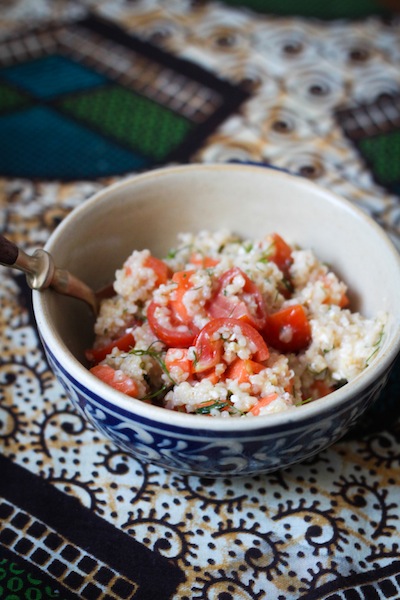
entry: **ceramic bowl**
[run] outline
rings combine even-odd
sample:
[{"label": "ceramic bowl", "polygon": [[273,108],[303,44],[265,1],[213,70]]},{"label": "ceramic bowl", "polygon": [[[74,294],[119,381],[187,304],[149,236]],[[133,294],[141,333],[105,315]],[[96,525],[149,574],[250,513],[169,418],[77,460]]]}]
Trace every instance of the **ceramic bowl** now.
[{"label": "ceramic bowl", "polygon": [[375,361],[356,379],[328,396],[290,412],[251,418],[213,419],[205,416],[184,414],[151,405],[127,397],[103,383],[88,371],[84,352],[93,342],[93,317],[84,303],[57,294],[51,290],[33,293],[34,310],[40,335],[51,367],[75,406],[105,437],[140,460],[184,473],[204,476],[247,475],[274,471],[303,460],[326,448],[341,438],[380,394],[400,347],[400,264],[398,252],[378,225],[351,203],[305,179],[263,167],[237,164],[195,165],[162,168],[138,175],[107,187],[75,209],[57,228],[45,246],[59,267],[67,268],[97,290],[113,280],[115,271],[134,249],[149,248],[154,255],[162,257],[175,244],[177,232],[226,228],[246,237],[261,237],[274,231],[306,248],[312,248],[320,259],[329,263],[350,288],[352,307],[367,316],[374,316],[382,309],[389,313],[389,321],[383,344]]}]

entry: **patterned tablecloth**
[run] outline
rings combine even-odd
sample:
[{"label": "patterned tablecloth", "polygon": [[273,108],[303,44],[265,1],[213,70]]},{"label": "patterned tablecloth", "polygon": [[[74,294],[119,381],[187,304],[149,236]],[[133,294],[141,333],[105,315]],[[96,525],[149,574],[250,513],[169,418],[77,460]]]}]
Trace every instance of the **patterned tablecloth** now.
[{"label": "patterned tablecloth", "polygon": [[[288,2],[101,1],[1,0],[0,7],[0,229],[28,252],[42,245],[63,217],[97,190],[129,174],[172,163],[246,161],[270,164],[312,179],[348,198],[379,221],[400,248],[400,17],[373,2],[302,3]],[[10,600],[49,598],[104,598],[229,600],[378,599],[400,598],[400,482],[399,371],[397,366],[380,401],[345,439],[303,463],[273,474],[246,478],[207,479],[170,473],[127,456],[97,433],[76,413],[49,369],[37,336],[25,277],[2,267],[0,285],[0,597]]]}]

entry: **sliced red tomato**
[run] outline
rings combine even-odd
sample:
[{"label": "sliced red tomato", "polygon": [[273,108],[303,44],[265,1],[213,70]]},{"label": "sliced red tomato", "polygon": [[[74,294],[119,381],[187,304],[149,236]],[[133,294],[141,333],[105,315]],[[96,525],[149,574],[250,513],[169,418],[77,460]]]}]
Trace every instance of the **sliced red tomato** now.
[{"label": "sliced red tomato", "polygon": [[289,270],[293,262],[292,252],[291,248],[279,234],[273,233],[271,236],[273,244],[273,248],[272,253],[270,260],[275,263],[278,267],[284,274],[286,278],[289,278]]},{"label": "sliced red tomato", "polygon": [[250,411],[254,416],[258,416],[260,414],[260,410],[264,407],[269,405],[271,403],[278,398],[278,394],[276,393],[272,393],[268,395],[259,399],[257,403],[252,407]]},{"label": "sliced red tomato", "polygon": [[304,309],[302,305],[294,305],[282,309],[268,316],[266,325],[264,331],[264,337],[269,345],[282,352],[297,352],[302,350],[308,346],[311,340],[311,327]]},{"label": "sliced red tomato", "polygon": [[324,397],[329,394],[336,390],[334,387],[323,380],[315,380],[310,387],[311,394],[313,399],[318,399]]},{"label": "sliced red tomato", "polygon": [[341,308],[345,308],[350,304],[349,299],[345,292],[343,293],[338,301],[334,299],[330,296],[327,296],[323,302],[323,304],[336,304]]},{"label": "sliced red tomato", "polygon": [[165,358],[165,366],[169,372],[172,368],[179,368],[183,373],[187,373],[190,376],[193,372],[193,362],[188,356],[188,349],[184,348],[169,348],[166,353]]},{"label": "sliced red tomato", "polygon": [[166,307],[162,307],[153,300],[149,306],[147,312],[147,316],[150,327],[159,340],[165,343],[168,347],[183,348],[188,348],[192,343],[199,330],[192,324],[185,324],[179,321],[175,318],[170,306]]},{"label": "sliced red tomato", "polygon": [[220,375],[218,375],[215,368],[211,368],[197,373],[197,379],[201,381],[201,380],[208,379],[213,385],[217,384],[220,380],[221,379]]},{"label": "sliced red tomato", "polygon": [[178,287],[182,287],[186,289],[190,289],[193,285],[190,281],[190,276],[196,272],[195,270],[185,270],[183,271],[179,271],[175,272],[172,276],[172,280],[178,284]]},{"label": "sliced red tomato", "polygon": [[213,334],[216,331],[211,324],[215,321],[210,321],[199,333],[195,339],[194,343],[195,349],[195,359],[193,365],[194,372],[198,373],[207,372],[211,372],[215,366],[221,362],[223,349],[223,341],[221,338],[213,339]]},{"label": "sliced red tomato", "polygon": [[217,318],[209,321],[199,333],[194,342],[196,357],[194,368],[195,372],[200,372],[208,370],[218,364],[221,360],[224,340],[219,336],[214,336],[222,326],[232,332],[238,326],[241,332],[254,346],[254,351],[252,357],[256,362],[262,362],[268,359],[269,353],[266,343],[260,334],[255,328],[245,321],[231,318]]},{"label": "sliced red tomato", "polygon": [[345,294],[347,293],[343,293],[341,298],[339,302],[339,307],[341,308],[345,308],[349,306],[350,302],[349,297]]},{"label": "sliced red tomato", "polygon": [[177,285],[173,292],[170,305],[175,317],[183,323],[190,324],[192,320],[192,317],[188,313],[187,309],[184,303],[184,296],[188,290],[189,290],[194,286],[190,280],[191,275],[196,272],[193,270],[187,270],[173,273],[172,279]]},{"label": "sliced red tomato", "polygon": [[150,268],[155,272],[156,276],[156,285],[158,288],[161,284],[165,284],[168,280],[171,273],[170,269],[166,263],[154,256],[150,255],[143,263],[145,267]]},{"label": "sliced red tomato", "polygon": [[117,390],[132,397],[137,397],[138,393],[138,387],[136,381],[121,371],[117,371],[108,365],[96,365],[90,369],[90,372],[98,378],[112,387]]},{"label": "sliced red tomato", "polygon": [[[206,306],[209,315],[213,318],[225,318],[242,319],[260,331],[265,326],[267,315],[265,304],[261,293],[256,284],[238,267],[233,267],[224,273],[219,280],[217,290]],[[240,294],[236,296],[226,296],[226,287],[233,281],[236,276],[241,276],[244,280],[244,285]]]},{"label": "sliced red tomato", "polygon": [[128,352],[135,344],[135,340],[133,332],[136,325],[131,325],[133,326],[128,327],[122,335],[116,339],[103,346],[96,348],[92,348],[85,351],[85,355],[88,361],[92,364],[96,364],[100,362],[105,359],[107,355],[111,353],[111,352],[115,347],[124,352]]},{"label": "sliced red tomato", "polygon": [[237,381],[240,383],[249,382],[251,375],[258,373],[266,367],[264,365],[249,359],[242,359],[238,358],[230,364],[224,373],[224,379],[232,379]]}]

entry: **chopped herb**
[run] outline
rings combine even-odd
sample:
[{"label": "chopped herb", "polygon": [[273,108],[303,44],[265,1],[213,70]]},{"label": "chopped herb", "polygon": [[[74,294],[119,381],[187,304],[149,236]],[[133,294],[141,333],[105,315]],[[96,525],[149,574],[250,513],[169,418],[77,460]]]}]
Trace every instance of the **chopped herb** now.
[{"label": "chopped herb", "polygon": [[217,401],[211,404],[207,404],[206,406],[201,406],[201,405],[197,408],[195,412],[198,414],[209,414],[212,409],[222,409],[227,407],[231,405],[232,404],[228,401]]},{"label": "chopped herb", "polygon": [[302,406],[302,405],[310,403],[312,400],[313,402],[313,398],[311,396],[306,399],[300,401],[295,404],[295,406]]},{"label": "chopped herb", "polygon": [[375,355],[378,351],[379,350],[379,346],[374,349],[374,350],[367,359],[366,362],[366,366],[368,366],[370,362]]},{"label": "chopped herb", "polygon": [[368,366],[371,360],[375,355],[378,351],[382,341],[384,333],[384,327],[382,327],[382,328],[379,335],[378,341],[374,345],[373,347],[374,349],[370,356],[367,358],[366,362],[366,366]]},{"label": "chopped herb", "polygon": [[273,254],[274,250],[274,243],[270,244],[266,250],[261,256],[258,262],[262,262],[265,263],[270,262],[271,256]]},{"label": "chopped herb", "polygon": [[142,397],[141,400],[148,400],[156,398],[162,394],[165,395],[171,388],[172,390],[172,386],[163,385],[161,388],[151,393],[149,393]]},{"label": "chopped herb", "polygon": [[176,248],[171,248],[167,254],[166,257],[166,259],[172,259],[176,258],[177,254],[180,252],[191,249],[193,246],[192,244],[188,244],[188,245]]},{"label": "chopped herb", "polygon": [[284,285],[289,292],[292,293],[294,292],[294,287],[291,281],[288,279],[284,277],[282,279],[283,286]]},{"label": "chopped herb", "polygon": [[149,356],[155,359],[158,363],[163,371],[168,377],[171,382],[176,385],[175,381],[171,376],[169,371],[162,357],[163,351],[157,351],[150,348],[154,345],[162,342],[155,341],[146,349],[131,349],[128,353],[138,356]]},{"label": "chopped herb", "polygon": [[170,249],[166,256],[167,259],[173,259],[175,258],[178,251],[177,249]]}]

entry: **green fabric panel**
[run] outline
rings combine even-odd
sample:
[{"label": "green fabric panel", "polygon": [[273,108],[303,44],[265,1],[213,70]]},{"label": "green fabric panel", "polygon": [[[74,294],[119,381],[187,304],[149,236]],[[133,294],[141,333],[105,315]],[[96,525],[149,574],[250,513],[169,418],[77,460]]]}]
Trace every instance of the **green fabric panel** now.
[{"label": "green fabric panel", "polygon": [[340,0],[328,2],[322,2],[319,0],[304,0],[300,2],[297,0],[248,0],[244,2],[243,0],[225,0],[225,4],[236,7],[248,8],[261,13],[266,13],[289,16],[292,15],[325,19],[358,18],[366,17],[372,14],[384,14],[388,12],[379,2],[372,0]]},{"label": "green fabric panel", "polygon": [[99,131],[111,136],[132,148],[157,160],[162,160],[171,150],[179,145],[193,126],[187,119],[152,101],[120,86],[114,85],[82,95],[71,97],[62,101],[60,107],[82,121],[93,126]]},{"label": "green fabric panel", "polygon": [[400,130],[364,139],[358,143],[363,155],[372,166],[374,172],[381,182],[385,184],[390,184],[400,180],[400,160],[393,160],[393,156],[400,156]]},{"label": "green fabric panel", "polygon": [[4,600],[47,600],[55,598],[59,600],[63,600],[63,598],[58,590],[54,589],[41,579],[36,577],[23,566],[6,558],[0,559],[0,597]]}]

